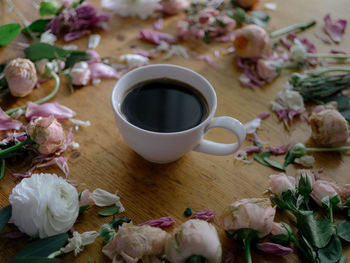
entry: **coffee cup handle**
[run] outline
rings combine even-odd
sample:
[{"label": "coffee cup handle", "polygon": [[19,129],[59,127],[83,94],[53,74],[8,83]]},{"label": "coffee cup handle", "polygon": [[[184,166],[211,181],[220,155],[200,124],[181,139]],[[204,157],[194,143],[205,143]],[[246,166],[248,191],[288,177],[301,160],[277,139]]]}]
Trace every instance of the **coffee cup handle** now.
[{"label": "coffee cup handle", "polygon": [[246,135],[246,130],[243,124],[237,120],[233,118],[225,116],[213,118],[209,124],[206,128],[205,133],[207,133],[210,129],[215,128],[223,128],[228,130],[232,132],[237,138],[237,142],[232,144],[227,144],[214,142],[209,140],[203,139],[200,142],[194,149],[194,151],[201,152],[213,155],[228,155],[232,154],[238,150],[243,143]]}]

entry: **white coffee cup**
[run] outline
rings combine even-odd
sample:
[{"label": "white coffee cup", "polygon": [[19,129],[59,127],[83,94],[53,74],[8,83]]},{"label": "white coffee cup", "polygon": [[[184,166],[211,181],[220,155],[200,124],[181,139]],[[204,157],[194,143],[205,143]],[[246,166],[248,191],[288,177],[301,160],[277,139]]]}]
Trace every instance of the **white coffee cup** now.
[{"label": "white coffee cup", "polygon": [[[129,72],[119,79],[114,88],[112,94],[111,99],[117,125],[124,139],[131,148],[145,159],[152,162],[159,163],[166,163],[174,161],[178,159],[188,152],[192,150],[214,155],[227,155],[232,154],[237,151],[244,141],[246,133],[245,127],[237,120],[231,117],[224,116],[220,117],[214,117],[217,105],[217,98],[214,90],[210,83],[203,77],[199,74],[189,69],[175,65],[165,64],[155,64],[138,68]],[[185,130],[177,132],[156,132],[143,129],[130,123],[121,111],[121,105],[126,95],[132,87],[141,82],[154,79],[162,79],[160,78],[174,79],[186,83],[194,88],[202,94],[208,105],[209,112],[206,118],[195,127]],[[237,142],[230,144],[223,144],[203,139],[205,133],[212,128],[223,128],[232,132],[237,138]]]}]

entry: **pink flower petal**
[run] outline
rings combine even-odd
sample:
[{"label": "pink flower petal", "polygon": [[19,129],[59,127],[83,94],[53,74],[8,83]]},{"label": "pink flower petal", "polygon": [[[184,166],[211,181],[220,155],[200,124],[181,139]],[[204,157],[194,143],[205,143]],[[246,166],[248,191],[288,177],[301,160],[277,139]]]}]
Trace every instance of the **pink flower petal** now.
[{"label": "pink flower petal", "polygon": [[21,142],[27,139],[27,136],[25,132],[14,132],[12,133],[8,133],[6,138],[0,141],[0,144],[6,144],[12,142],[14,142],[16,140]]},{"label": "pink flower petal", "polygon": [[45,163],[40,164],[36,166],[37,168],[41,167],[45,167],[55,165],[57,165],[65,175],[67,179],[69,173],[69,169],[67,161],[67,158],[63,157],[57,157]]},{"label": "pink flower petal", "polygon": [[95,50],[89,49],[91,50],[87,50],[86,53],[88,53],[91,57],[92,58],[88,61],[87,62],[88,64],[97,63],[95,62],[100,62],[100,56]]},{"label": "pink flower petal", "polygon": [[0,108],[0,131],[13,130],[11,129],[18,130],[23,126],[22,122],[13,119],[9,116]]},{"label": "pink flower petal", "polygon": [[26,106],[25,116],[27,120],[32,120],[33,118],[42,117],[48,117],[52,115],[58,120],[61,121],[66,120],[72,118],[75,114],[75,112],[69,108],[60,104],[56,102],[50,103],[45,103],[40,105],[30,102],[28,102]]},{"label": "pink flower petal", "polygon": [[273,147],[271,146],[266,148],[273,154],[276,155],[283,155],[288,152],[290,145],[291,144],[288,144],[284,145]]},{"label": "pink flower petal", "polygon": [[347,21],[343,19],[340,19],[334,22],[331,20],[330,15],[331,14],[327,14],[324,18],[325,26],[324,24],[324,29],[334,42],[338,42],[337,43],[341,41],[343,33],[345,32],[346,24],[347,26]]},{"label": "pink flower petal", "polygon": [[86,205],[93,204],[93,201],[91,192],[87,189],[86,189],[82,191],[81,197],[79,203],[80,206],[84,206]]},{"label": "pink flower petal", "polygon": [[145,29],[144,29],[139,32],[139,36],[140,40],[146,41],[152,43],[152,44],[156,44],[158,45],[162,41],[169,43],[173,43],[176,41],[175,37],[169,34],[151,30]]},{"label": "pink flower petal", "polygon": [[154,29],[157,30],[162,30],[163,28],[163,18],[160,18],[156,20],[153,24]]},{"label": "pink flower petal", "polygon": [[168,227],[176,223],[175,222],[169,215],[168,217],[164,217],[157,219],[144,222],[139,225],[149,225],[155,227],[163,228]]},{"label": "pink flower petal", "polygon": [[215,217],[216,211],[208,209],[207,209],[203,210],[204,211],[194,213],[191,217],[191,219],[197,219],[207,221],[211,221]]},{"label": "pink flower petal", "polygon": [[101,63],[92,63],[94,64],[89,64],[89,68],[91,72],[91,77],[90,77],[93,81],[93,79],[102,78],[108,79],[117,78],[117,73],[114,68],[108,65]]},{"label": "pink flower petal", "polygon": [[258,118],[262,120],[263,120],[270,116],[270,112],[262,112],[258,114],[257,117]]},{"label": "pink flower petal", "polygon": [[271,254],[277,256],[284,256],[293,253],[293,249],[288,247],[283,246],[275,243],[269,242],[262,242],[264,243],[259,243],[256,245],[258,249],[264,252],[264,253]]},{"label": "pink flower petal", "polygon": [[201,60],[206,62],[210,65],[216,67],[221,67],[223,66],[219,64],[212,58],[213,57],[207,54],[199,54],[196,52],[192,51],[191,53],[196,59]]},{"label": "pink flower petal", "polygon": [[65,42],[69,42],[80,38],[88,34],[90,32],[87,30],[81,30],[83,31],[78,31],[70,32],[64,35],[64,40]]}]

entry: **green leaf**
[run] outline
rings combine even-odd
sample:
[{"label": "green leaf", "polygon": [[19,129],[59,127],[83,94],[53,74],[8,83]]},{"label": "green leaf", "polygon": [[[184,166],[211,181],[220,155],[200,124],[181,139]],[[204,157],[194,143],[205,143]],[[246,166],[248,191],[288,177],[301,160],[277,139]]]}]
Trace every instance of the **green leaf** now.
[{"label": "green leaf", "polygon": [[205,257],[198,255],[194,255],[189,257],[185,260],[185,263],[209,263],[209,262]]},{"label": "green leaf", "polygon": [[348,198],[343,204],[343,206],[350,206],[350,198]]},{"label": "green leaf", "polygon": [[62,262],[59,259],[43,257],[23,257],[21,258],[15,258],[8,261],[6,262],[9,263],[57,263]]},{"label": "green leaf", "polygon": [[60,249],[67,241],[69,237],[67,233],[62,233],[64,234],[61,234],[42,239],[41,239],[34,241],[26,246],[16,254],[15,258],[18,258],[31,256],[46,257],[50,255],[52,253]]},{"label": "green leaf", "polygon": [[339,237],[348,242],[350,242],[350,222],[348,221],[343,221],[339,223],[337,227],[337,233]]},{"label": "green leaf", "polygon": [[312,190],[311,182],[310,181],[307,176],[300,176],[300,178],[298,184],[298,191],[302,196],[307,197],[308,197]]},{"label": "green leaf", "polygon": [[120,208],[119,206],[111,206],[113,207],[109,207],[105,209],[99,211],[98,214],[102,216],[111,216],[117,214],[119,212]]},{"label": "green leaf", "polygon": [[66,68],[70,68],[74,66],[74,64],[75,64],[81,61],[87,61],[91,59],[91,56],[87,53],[85,51],[73,50],[75,51],[71,51],[71,52],[67,58],[66,60],[65,67]]},{"label": "green leaf", "polygon": [[350,109],[345,109],[347,110],[340,111],[340,112],[345,119],[349,122],[350,122]]},{"label": "green leaf", "polygon": [[302,243],[302,249],[299,248],[301,247],[298,247],[298,250],[302,255],[306,262],[309,262],[316,263],[316,252],[307,239],[302,235],[300,231],[298,233],[298,238],[300,242],[301,245]]},{"label": "green leaf", "polygon": [[325,99],[324,102],[328,103],[329,102],[333,102],[331,101],[337,102],[337,110],[340,111],[344,110],[349,108],[350,105],[349,104],[350,98],[347,96],[339,95],[341,96],[333,96]]},{"label": "green leaf", "polygon": [[5,161],[5,159],[1,159],[0,162],[0,180],[4,177],[6,164]]},{"label": "green leaf", "polygon": [[294,155],[291,150],[289,151],[288,152],[285,157],[283,167],[285,168],[290,164],[294,163],[295,158],[296,160],[296,156],[294,156]]},{"label": "green leaf", "polygon": [[346,257],[344,256],[342,256],[338,263],[346,263]]},{"label": "green leaf", "polygon": [[59,10],[59,6],[57,2],[55,0],[52,0],[48,1],[43,1],[40,3],[40,7],[39,12],[40,16],[55,15],[56,15]]},{"label": "green leaf", "polygon": [[82,205],[84,206],[80,206],[79,209],[79,214],[81,214],[87,210],[90,206],[91,205]]},{"label": "green leaf", "polygon": [[262,159],[272,167],[280,170],[285,171],[284,167],[278,162],[270,157],[265,157]]},{"label": "green leaf", "polygon": [[0,231],[1,233],[3,229],[6,225],[11,217],[12,213],[12,209],[11,205],[9,205],[5,207],[0,210]]},{"label": "green leaf", "polygon": [[327,246],[318,250],[318,258],[320,263],[337,262],[341,259],[342,255],[342,245],[340,239],[335,235],[333,235],[331,240],[330,241],[327,245]]},{"label": "green leaf", "polygon": [[127,223],[131,222],[131,219],[130,218],[122,217],[119,218],[114,216],[112,220],[109,224],[112,228],[117,228],[123,224],[123,223]]},{"label": "green leaf", "polygon": [[253,156],[255,160],[262,164],[266,166],[271,167],[269,163],[268,163],[263,159],[266,157],[270,157],[271,153],[270,151],[265,151],[267,152],[263,152],[259,154],[255,153],[253,153]]},{"label": "green leaf", "polygon": [[32,23],[27,27],[22,30],[23,33],[28,33],[29,31],[37,33],[44,33],[47,25],[51,20],[52,19],[38,19]]},{"label": "green leaf", "polygon": [[20,25],[17,23],[10,23],[12,24],[7,24],[0,26],[0,46],[5,46],[7,45],[14,40],[15,37],[20,33],[21,29]]},{"label": "green leaf", "polygon": [[285,234],[280,234],[282,235],[274,235],[270,237],[272,241],[274,241],[276,243],[283,245],[288,245],[288,244],[290,240],[290,239],[289,235]]},{"label": "green leaf", "polygon": [[69,52],[57,46],[52,45],[45,43],[34,43],[25,49],[24,52],[28,59],[35,61],[46,58],[50,60],[58,58],[63,58],[68,56]]}]

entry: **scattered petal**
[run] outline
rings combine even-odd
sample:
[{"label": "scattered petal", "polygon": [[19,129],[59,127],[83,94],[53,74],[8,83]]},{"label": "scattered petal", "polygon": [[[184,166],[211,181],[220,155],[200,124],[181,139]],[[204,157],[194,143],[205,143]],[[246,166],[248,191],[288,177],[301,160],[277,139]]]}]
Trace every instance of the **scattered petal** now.
[{"label": "scattered petal", "polygon": [[259,243],[257,244],[257,248],[265,253],[274,255],[279,256],[284,256],[293,253],[293,249],[288,247],[283,246],[275,243],[269,242],[262,242],[264,243]]},{"label": "scattered petal", "polygon": [[125,210],[121,202],[120,203],[120,198],[117,194],[113,194],[106,191],[102,189],[98,188],[92,192],[92,196],[91,197],[96,205],[101,207],[102,206],[109,206],[113,205],[121,207],[120,208],[119,212],[121,212],[125,211]]},{"label": "scattered petal", "polygon": [[325,26],[324,24],[324,29],[329,36],[330,36],[333,41],[338,43],[341,41],[343,33],[345,32],[346,24],[347,26],[347,21],[343,19],[340,19],[336,21],[332,21],[330,17],[330,14],[327,14],[324,18]]},{"label": "scattered petal", "polygon": [[89,38],[88,47],[89,49],[93,49],[97,47],[99,45],[101,38],[102,37],[98,34],[92,34],[92,36],[91,34]]},{"label": "scattered petal", "polygon": [[20,121],[11,119],[10,115],[9,117],[0,107],[0,131],[13,130],[11,129],[18,130],[22,127],[23,124]]},{"label": "scattered petal", "polygon": [[27,120],[31,120],[38,117],[48,117],[52,115],[58,120],[61,121],[66,120],[72,118],[75,114],[75,112],[69,108],[60,104],[56,102],[50,103],[45,103],[40,105],[30,102],[28,102],[26,106],[25,116]]},{"label": "scattered petal", "polygon": [[211,210],[207,208],[208,209],[202,210],[204,211],[194,213],[191,217],[190,219],[197,219],[207,221],[211,221],[215,217],[216,211],[212,210]]},{"label": "scattered petal", "polygon": [[163,228],[171,226],[175,224],[175,221],[169,216],[165,217],[163,217],[161,218],[148,221],[141,223],[140,226],[145,225],[149,225],[153,227],[156,227]]},{"label": "scattered petal", "polygon": [[151,30],[145,29],[144,29],[139,32],[139,36],[140,40],[146,41],[152,43],[152,44],[156,44],[158,45],[162,41],[169,43],[173,43],[176,41],[175,37],[169,34]]}]

